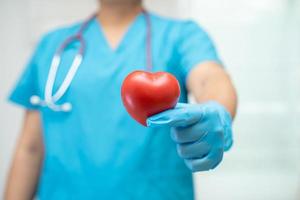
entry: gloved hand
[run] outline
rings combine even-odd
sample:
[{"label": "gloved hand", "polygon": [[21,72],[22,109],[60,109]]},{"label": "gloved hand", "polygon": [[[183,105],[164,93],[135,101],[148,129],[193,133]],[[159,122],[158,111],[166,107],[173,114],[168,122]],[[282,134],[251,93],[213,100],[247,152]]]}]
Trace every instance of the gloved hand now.
[{"label": "gloved hand", "polygon": [[215,168],[222,160],[224,151],[228,151],[231,147],[233,143],[232,136],[232,120],[230,115],[226,109],[223,106],[216,102],[211,101],[203,104],[186,104],[178,103],[176,107],[153,116],[147,119],[147,123],[148,127],[157,127],[166,126],[171,127],[171,137],[177,144],[178,155],[183,158],[186,164],[193,172],[210,170]]}]

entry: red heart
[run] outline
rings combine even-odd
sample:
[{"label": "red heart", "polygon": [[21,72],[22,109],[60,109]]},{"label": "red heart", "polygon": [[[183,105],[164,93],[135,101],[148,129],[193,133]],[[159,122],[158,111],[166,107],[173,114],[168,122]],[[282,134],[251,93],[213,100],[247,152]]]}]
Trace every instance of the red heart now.
[{"label": "red heart", "polygon": [[130,115],[137,121],[146,127],[146,122],[147,118],[155,114],[159,113],[168,109],[174,108],[179,98],[180,94],[180,89],[179,84],[177,80],[174,76],[169,73],[163,72],[152,73],[143,71],[134,71],[127,76],[124,81],[122,85],[121,94],[124,106]]}]

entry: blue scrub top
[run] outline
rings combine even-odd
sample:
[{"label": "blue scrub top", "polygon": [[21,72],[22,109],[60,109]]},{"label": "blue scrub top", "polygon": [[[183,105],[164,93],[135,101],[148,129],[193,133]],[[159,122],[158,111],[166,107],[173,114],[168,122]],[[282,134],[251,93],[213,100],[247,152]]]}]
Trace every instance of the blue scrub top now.
[{"label": "blue scrub top", "polygon": [[[55,112],[46,107],[38,107],[31,105],[29,100],[32,94],[43,97],[46,82],[51,61],[56,50],[68,36],[75,34],[80,27],[81,23],[53,31],[43,37],[30,61],[11,94],[10,100],[30,110],[39,110],[41,114],[45,152],[45,157],[38,187],[38,198],[42,200],[77,199],[137,199],[152,200],[169,199],[174,200],[193,199],[192,173],[185,165],[183,160],[177,155],[176,146],[170,137],[169,128],[146,128],[134,121],[126,111],[121,101],[120,92],[122,81],[132,71],[146,69],[145,45],[146,30],[145,15],[139,14],[131,25],[117,49],[111,49],[96,18],[92,21],[84,32],[84,36],[87,46],[83,62],[74,78],[69,90],[58,103],[71,102],[74,109],[69,113]],[[185,82],[187,76],[191,69],[202,62],[209,61],[219,62],[213,43],[207,34],[193,21],[176,20],[162,17],[151,13],[153,56],[153,71],[166,71],[175,75],[181,84],[181,102],[187,102],[187,94]],[[54,92],[60,86],[79,47],[79,42],[74,42],[65,51],[62,56],[62,62],[54,86]]]}]

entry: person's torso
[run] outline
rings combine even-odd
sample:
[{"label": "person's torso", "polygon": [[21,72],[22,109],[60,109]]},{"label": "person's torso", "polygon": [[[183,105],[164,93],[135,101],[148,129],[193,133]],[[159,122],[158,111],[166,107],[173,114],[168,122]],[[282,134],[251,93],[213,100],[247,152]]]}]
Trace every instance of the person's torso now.
[{"label": "person's torso", "polygon": [[[71,102],[73,109],[69,113],[55,112],[46,107],[41,109],[45,147],[45,158],[39,188],[39,199],[45,199],[184,199],[193,199],[192,177],[191,172],[186,168],[182,159],[177,155],[176,146],[170,138],[169,129],[165,128],[146,128],[134,121],[126,111],[122,103],[120,94],[122,82],[129,73],[135,70],[146,70],[146,25],[144,16],[140,15],[131,26],[116,50],[111,50],[105,38],[98,22],[94,19],[83,33],[86,41],[86,48],[83,61],[66,93],[58,103]],[[180,68],[177,64],[176,45],[180,22],[161,18],[151,14],[152,32],[152,51],[153,71],[166,71],[175,75],[181,83],[181,102],[186,102],[185,78],[181,75]],[[71,27],[62,29],[49,34],[45,52],[39,60],[38,75],[39,95],[43,95],[50,63],[56,50],[64,40],[78,31],[80,24]],[[79,43],[75,42],[67,47],[62,56],[62,60],[55,83],[54,92],[59,88],[79,48]]]}]

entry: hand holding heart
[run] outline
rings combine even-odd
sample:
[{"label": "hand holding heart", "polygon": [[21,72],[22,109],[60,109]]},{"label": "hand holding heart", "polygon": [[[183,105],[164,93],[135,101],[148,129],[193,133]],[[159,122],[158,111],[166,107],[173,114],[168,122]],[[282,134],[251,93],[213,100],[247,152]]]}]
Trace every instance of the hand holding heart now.
[{"label": "hand holding heart", "polygon": [[229,150],[232,145],[231,117],[224,107],[215,102],[208,102],[203,104],[177,104],[176,108],[168,110],[148,118],[147,123],[149,127],[157,127],[166,126],[171,127],[171,137],[177,144],[178,155],[183,158],[186,164],[193,172],[200,171],[206,171],[215,168],[222,160],[224,151]]},{"label": "hand holding heart", "polygon": [[170,74],[162,72],[152,74],[147,72],[138,71],[130,74],[125,80],[122,87],[122,99],[125,106],[130,115],[139,122],[150,127],[159,127],[166,126],[171,128],[171,137],[177,144],[177,149],[180,157],[184,159],[186,164],[193,172],[210,170],[216,167],[222,160],[223,156],[223,152],[229,150],[232,144],[231,116],[223,106],[215,102],[209,102],[202,104],[183,104],[179,103],[175,106],[178,100],[180,91],[178,81]]}]

